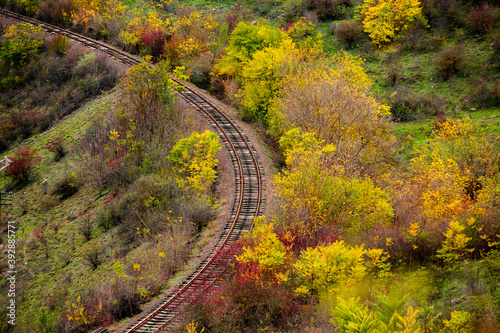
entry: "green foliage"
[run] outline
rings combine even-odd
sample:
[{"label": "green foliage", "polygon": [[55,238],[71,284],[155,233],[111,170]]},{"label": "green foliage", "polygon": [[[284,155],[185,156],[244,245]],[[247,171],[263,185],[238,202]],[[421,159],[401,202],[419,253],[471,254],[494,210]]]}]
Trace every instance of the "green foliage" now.
[{"label": "green foliage", "polygon": [[125,85],[126,99],[125,103],[128,107],[119,114],[123,121],[128,123],[131,119],[137,127],[137,134],[139,138],[150,138],[153,134],[163,130],[165,128],[157,124],[166,124],[170,132],[174,126],[178,125],[176,116],[173,107],[175,96],[173,89],[179,89],[179,87],[171,78],[169,70],[171,65],[166,61],[162,61],[152,67],[145,61],[139,65],[131,67],[127,73],[124,81]]},{"label": "green foliage", "polygon": [[376,332],[378,327],[378,323],[375,319],[373,312],[370,311],[367,305],[361,304],[360,299],[352,297],[346,300],[341,299],[336,307],[331,313],[335,316],[331,320],[337,327],[337,331],[343,333],[367,333]]},{"label": "green foliage", "polygon": [[216,154],[221,148],[217,134],[207,130],[203,133],[193,132],[189,138],[181,139],[171,150],[168,160],[173,163],[175,172],[180,176],[178,183],[180,187],[187,187],[193,189],[196,193],[205,194],[209,191],[211,185],[214,181],[216,177],[216,168],[218,161],[215,157]]},{"label": "green foliage", "polygon": [[358,280],[364,276],[366,268],[364,264],[363,256],[366,251],[360,246],[353,247],[345,245],[343,241],[338,241],[328,245],[322,246],[318,246],[314,248],[308,248],[301,252],[300,256],[294,266],[297,271],[301,285],[294,291],[300,295],[311,294],[321,294],[325,292],[334,290],[352,282]]},{"label": "green foliage", "polygon": [[26,65],[34,54],[38,53],[43,43],[42,35],[43,31],[42,27],[37,27],[24,23],[21,23],[7,27],[4,36],[5,40],[1,43],[0,54],[0,59],[9,66],[18,68]]},{"label": "green foliage", "polygon": [[244,22],[240,22],[233,31],[230,37],[228,46],[224,55],[214,68],[216,72],[223,75],[240,77],[243,69],[248,62],[253,59],[255,53],[268,47],[278,47],[289,38],[286,33],[278,29],[274,29],[267,25],[252,25]]},{"label": "green foliage", "polygon": [[472,332],[473,328],[473,318],[474,320],[473,314],[465,311],[452,311],[450,320],[442,320],[445,328],[440,332],[447,333],[465,333]]},{"label": "green foliage", "polygon": [[45,308],[42,308],[42,313],[38,318],[38,332],[43,333],[52,333],[54,332],[53,327],[53,317],[48,314],[50,313],[47,313]]},{"label": "green foliage", "polygon": [[397,329],[398,320],[402,320],[404,318],[401,316],[403,313],[404,307],[410,298],[408,294],[401,295],[401,292],[392,292],[386,295],[382,294],[377,295],[375,298],[377,302],[374,306],[376,312],[376,316],[381,325],[385,331],[391,331]]}]

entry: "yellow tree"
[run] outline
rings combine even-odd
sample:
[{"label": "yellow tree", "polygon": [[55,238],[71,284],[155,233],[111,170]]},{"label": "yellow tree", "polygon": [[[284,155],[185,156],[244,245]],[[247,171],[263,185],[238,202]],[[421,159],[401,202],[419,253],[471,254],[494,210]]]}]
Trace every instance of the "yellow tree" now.
[{"label": "yellow tree", "polygon": [[389,44],[395,40],[401,33],[409,29],[416,21],[421,20],[425,23],[422,13],[422,8],[419,0],[365,0],[362,5],[358,7],[358,17],[362,19],[363,30],[367,33],[374,43],[381,47]]},{"label": "yellow tree", "polygon": [[370,94],[369,89],[371,82],[363,71],[360,59],[341,52],[333,58],[331,64],[323,62],[304,66],[288,75],[283,81],[280,99],[270,116],[271,131],[275,136],[279,135],[284,128],[299,127],[305,131],[316,133],[317,137],[329,144],[333,144],[336,149],[334,154],[336,163],[342,166],[347,174],[364,173],[388,161],[388,154],[392,139],[387,127],[387,121],[388,107],[382,105]]},{"label": "yellow tree", "polygon": [[352,231],[371,227],[376,224],[388,224],[393,215],[389,196],[381,189],[376,186],[370,178],[352,178],[347,176],[340,170],[336,170],[332,165],[336,151],[335,146],[318,141],[314,133],[301,134],[297,128],[289,131],[280,139],[280,144],[285,153],[287,168],[274,178],[275,191],[279,206],[279,214],[283,228],[287,228],[305,233],[314,238],[324,229],[333,226]]},{"label": "yellow tree", "polygon": [[219,161],[214,157],[221,148],[217,134],[207,130],[203,133],[193,132],[189,138],[181,139],[173,148],[168,158],[174,165],[174,169],[180,177],[178,183],[180,187],[187,187],[193,189],[196,193],[203,194],[207,194],[211,185],[215,179],[217,173],[215,169]]}]

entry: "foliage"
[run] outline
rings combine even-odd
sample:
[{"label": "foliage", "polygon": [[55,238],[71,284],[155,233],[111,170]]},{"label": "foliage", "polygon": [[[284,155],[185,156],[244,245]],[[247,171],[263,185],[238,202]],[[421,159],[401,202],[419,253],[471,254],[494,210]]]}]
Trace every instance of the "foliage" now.
[{"label": "foliage", "polygon": [[358,8],[358,17],[362,19],[363,29],[377,46],[382,47],[392,43],[399,35],[407,30],[415,23],[419,21],[425,21],[422,15],[422,8],[419,0],[365,0],[362,5]]},{"label": "foliage", "polygon": [[[73,0],[73,7],[70,13],[65,14],[71,17],[71,21],[75,26],[79,26],[84,31],[91,27],[96,25],[103,21],[115,19],[122,17],[127,12],[127,6],[118,0]],[[102,34],[104,35],[108,32],[100,29]]]},{"label": "foliage", "polygon": [[216,153],[221,149],[217,134],[207,130],[203,133],[193,132],[189,138],[181,139],[172,149],[168,158],[174,165],[174,170],[181,178],[177,179],[180,187],[187,187],[193,189],[196,193],[205,194],[210,190],[210,186],[214,181],[216,177],[216,168],[218,161],[215,157]]},{"label": "foliage", "polygon": [[339,39],[343,45],[345,45],[346,49],[352,49],[356,43],[359,43],[362,37],[362,33],[361,26],[358,21],[352,21],[342,20],[338,25],[336,29],[336,33]]},{"label": "foliage", "polygon": [[478,188],[472,188],[466,190],[472,180],[480,180],[490,177],[498,172],[498,167],[494,162],[498,157],[496,150],[499,138],[495,135],[490,135],[481,130],[469,120],[449,120],[438,123],[437,129],[433,133],[435,137],[429,145],[416,149],[416,153],[411,162],[415,175],[415,180],[424,186],[421,196],[424,215],[435,221],[444,218],[457,218],[472,203],[466,199],[474,199],[477,195]]},{"label": "foliage", "polygon": [[305,66],[285,77],[280,100],[272,113],[269,120],[272,134],[277,136],[283,131],[294,126],[299,127],[305,131],[316,133],[319,139],[335,146],[334,163],[342,167],[349,174],[360,172],[365,173],[384,164],[384,153],[388,153],[391,140],[384,117],[388,114],[388,107],[380,104],[369,91],[371,82],[361,66],[361,60],[356,57],[341,53],[333,57],[333,67],[329,67],[327,63],[321,63],[311,66]]},{"label": "foliage", "polygon": [[297,272],[301,285],[294,291],[300,295],[303,295],[311,293],[318,294],[337,289],[352,282],[361,279],[365,273],[366,268],[363,261],[363,256],[366,252],[362,246],[358,246],[352,247],[345,245],[343,241],[338,241],[328,245],[322,246],[318,246],[314,248],[308,248],[301,252],[300,256],[294,266]]},{"label": "foliage", "polygon": [[452,264],[456,262],[463,257],[467,253],[473,251],[469,248],[467,248],[468,243],[472,238],[466,236],[463,232],[466,227],[462,225],[457,221],[451,221],[447,230],[445,233],[446,238],[442,245],[441,249],[437,251],[438,253],[437,257],[443,259],[444,263]]},{"label": "foliage", "polygon": [[34,170],[36,169],[42,158],[42,157],[37,154],[38,150],[35,148],[28,146],[27,147],[18,149],[15,153],[14,156],[10,157],[11,163],[8,168],[6,173],[7,177],[11,178],[15,183],[21,185],[26,184],[29,180]]},{"label": "foliage", "polygon": [[322,58],[324,50],[323,47],[324,42],[323,39],[323,34],[319,33],[319,32],[315,25],[309,20],[303,17],[302,17],[294,23],[287,26],[286,32],[288,36],[292,38],[297,48],[301,50],[300,56],[310,60],[315,59]]},{"label": "foliage", "polygon": [[99,303],[98,307],[94,313],[89,313],[88,309],[87,309],[86,305],[81,302],[81,297],[78,295],[76,303],[72,303],[73,310],[68,314],[67,313],[68,320],[75,322],[78,325],[88,328],[93,321],[98,316],[100,311],[102,307],[102,303]]},{"label": "foliage", "polygon": [[284,264],[287,259],[287,249],[283,243],[280,240],[274,231],[273,224],[272,223],[266,224],[264,218],[256,218],[251,232],[245,236],[244,243],[250,245],[244,245],[242,249],[242,254],[235,257],[239,262],[246,263],[252,262],[256,263],[264,269],[278,273],[280,267]]},{"label": "foliage", "polygon": [[438,73],[442,78],[446,80],[450,78],[454,74],[459,73],[463,69],[465,61],[463,54],[463,48],[458,46],[451,46],[444,49],[440,52],[436,64],[438,68]]},{"label": "foliage", "polygon": [[145,61],[138,65],[134,66],[129,69],[124,80],[125,87],[127,110],[120,111],[119,115],[127,124],[131,118],[137,127],[138,136],[143,137],[149,137],[162,128],[156,124],[168,124],[170,128],[177,125],[177,119],[173,109],[173,104],[175,97],[173,89],[178,89],[177,85],[171,78],[169,72],[170,66],[168,62],[162,61],[152,67]]},{"label": "foliage", "polygon": [[276,187],[276,195],[280,205],[283,223],[286,229],[299,230],[315,238],[320,231],[327,226],[334,226],[351,230],[357,230],[370,227],[376,224],[385,224],[389,222],[393,214],[387,193],[374,185],[370,178],[351,178],[331,167],[331,162],[336,150],[334,144],[325,145],[312,133],[301,134],[298,129],[292,129],[283,136],[280,143],[285,153],[286,163],[289,168],[275,177],[273,182]]},{"label": "foliage", "polygon": [[247,68],[247,63],[252,60],[255,53],[268,47],[278,47],[284,44],[289,38],[286,33],[278,29],[274,29],[267,25],[251,25],[243,22],[239,22],[231,34],[225,54],[214,67],[214,70],[221,75],[241,77],[243,68]]},{"label": "foliage", "polygon": [[469,313],[465,311],[452,311],[450,320],[443,320],[445,328],[442,332],[459,333],[467,333],[472,331],[473,327],[473,314]]},{"label": "foliage", "polygon": [[332,312],[334,318],[330,320],[336,325],[339,332],[346,333],[367,333],[375,331],[378,325],[373,313],[369,310],[367,305],[361,304],[360,299],[352,297],[346,300],[341,299],[336,307]]},{"label": "foliage", "polygon": [[47,141],[44,147],[44,148],[53,153],[54,153],[54,160],[57,161],[61,159],[61,158],[65,156],[66,152],[63,145],[64,141],[62,137],[56,137],[48,140]]},{"label": "foliage", "polygon": [[42,34],[44,30],[40,27],[35,27],[29,24],[23,23],[7,27],[4,36],[5,40],[1,44],[0,55],[0,59],[9,66],[14,67],[21,67],[26,66],[32,56],[38,53],[43,43]]},{"label": "foliage", "polygon": [[467,18],[469,28],[473,34],[484,35],[492,30],[495,24],[495,14],[494,9],[490,7],[487,3],[483,3],[482,5],[472,12],[471,12]]},{"label": "foliage", "polygon": [[314,10],[317,15],[319,20],[323,21],[336,20],[344,18],[348,15],[346,15],[347,10],[352,4],[351,0],[310,0],[310,7]]},{"label": "foliage", "polygon": [[435,94],[423,93],[417,94],[405,88],[398,88],[389,96],[391,111],[391,115],[394,121],[401,122],[406,122],[423,119],[442,114],[444,112],[445,102],[444,100]]}]

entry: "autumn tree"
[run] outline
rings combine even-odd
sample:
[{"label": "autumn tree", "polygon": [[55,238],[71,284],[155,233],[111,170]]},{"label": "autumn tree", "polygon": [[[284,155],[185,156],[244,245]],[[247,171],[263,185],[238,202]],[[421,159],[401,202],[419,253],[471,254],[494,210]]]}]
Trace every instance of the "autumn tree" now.
[{"label": "autumn tree", "polygon": [[178,115],[175,114],[174,109],[175,94],[174,90],[180,87],[171,79],[170,72],[170,66],[168,62],[163,61],[154,66],[150,66],[147,62],[143,62],[139,65],[131,67],[127,73],[124,80],[125,86],[125,99],[123,105],[128,106],[120,110],[118,116],[125,123],[129,123],[131,118],[137,126],[138,135],[142,137],[149,137],[165,128],[158,124],[164,124],[170,129],[178,124]]},{"label": "autumn tree", "polygon": [[218,161],[215,157],[216,154],[221,148],[217,134],[207,130],[203,133],[193,132],[189,138],[181,139],[173,148],[168,156],[168,160],[173,163],[175,172],[180,176],[178,183],[180,187],[186,187],[191,189],[200,194],[207,194],[216,177],[216,168]]},{"label": "autumn tree", "polygon": [[279,46],[289,38],[286,33],[278,29],[274,29],[267,25],[252,25],[244,22],[240,22],[233,31],[230,37],[228,46],[226,49],[226,53],[216,65],[213,69],[220,75],[233,76],[240,77],[243,70],[248,62],[253,59],[254,53],[267,47],[274,47]]},{"label": "autumn tree", "polygon": [[314,248],[308,248],[302,252],[294,266],[298,274],[301,285],[295,291],[299,294],[308,294],[310,293],[319,294],[334,290],[362,278],[365,274],[366,269],[363,257],[365,251],[362,246],[358,246],[352,247],[347,245],[342,241],[338,241],[331,244],[323,246],[318,246]]},{"label": "autumn tree", "polygon": [[37,154],[37,149],[29,146],[20,149],[15,152],[14,156],[10,157],[11,163],[8,168],[6,173],[7,177],[11,178],[15,183],[20,184],[26,184],[29,180],[38,163],[43,159]]},{"label": "autumn tree", "polygon": [[7,66],[14,67],[21,67],[26,65],[34,54],[38,53],[43,43],[43,29],[40,27],[35,27],[29,24],[23,23],[18,23],[20,24],[8,26],[4,35],[5,40],[1,43],[0,54],[0,58]]},{"label": "autumn tree", "polygon": [[318,140],[315,133],[300,133],[300,129],[291,129],[280,140],[280,144],[285,153],[287,168],[274,178],[275,192],[278,203],[278,214],[281,228],[295,230],[306,234],[311,239],[315,239],[325,232],[333,227],[343,230],[352,231],[371,227],[377,224],[387,224],[391,219],[393,215],[388,195],[367,177],[356,178],[348,177],[341,169],[335,168],[332,162],[335,158],[336,148],[334,144],[326,144]]},{"label": "autumn tree", "polygon": [[387,45],[394,41],[402,32],[406,31],[414,24],[419,21],[426,22],[422,15],[422,8],[419,0],[365,0],[362,5],[358,7],[358,17],[362,20],[363,30],[367,33],[374,43],[380,47]]},{"label": "autumn tree", "polygon": [[392,138],[388,131],[386,118],[389,108],[379,103],[369,91],[371,83],[361,66],[361,59],[342,53],[336,55],[333,59],[333,66],[324,62],[301,66],[297,72],[292,72],[284,79],[280,98],[276,106],[270,115],[270,130],[276,137],[285,129],[297,126],[307,132],[315,133],[319,139],[335,146],[335,163],[343,167],[348,174],[372,171],[390,160],[389,152]]}]

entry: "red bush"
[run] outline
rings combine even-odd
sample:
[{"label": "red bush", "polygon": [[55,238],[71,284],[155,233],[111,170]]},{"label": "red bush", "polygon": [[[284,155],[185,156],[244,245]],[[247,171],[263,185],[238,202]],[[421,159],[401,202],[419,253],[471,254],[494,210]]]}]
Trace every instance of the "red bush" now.
[{"label": "red bush", "polygon": [[494,10],[486,4],[483,4],[468,16],[467,21],[469,28],[473,34],[483,35],[487,33],[493,29],[495,23],[495,19]]},{"label": "red bush", "polygon": [[45,144],[44,148],[55,154],[55,157],[54,157],[56,161],[63,157],[65,154],[65,152],[63,144],[63,139],[60,137],[55,137],[57,138],[49,139]]},{"label": "red bush", "polygon": [[28,182],[31,175],[37,164],[41,161],[41,157],[37,155],[37,149],[29,146],[28,147],[19,149],[12,158],[10,156],[11,164],[7,169],[7,176],[15,182],[19,184],[24,184]]},{"label": "red bush", "polygon": [[163,54],[166,41],[171,39],[172,35],[168,35],[160,29],[155,30],[148,31],[141,35],[144,45],[149,49],[154,61],[158,61],[161,55]]}]

